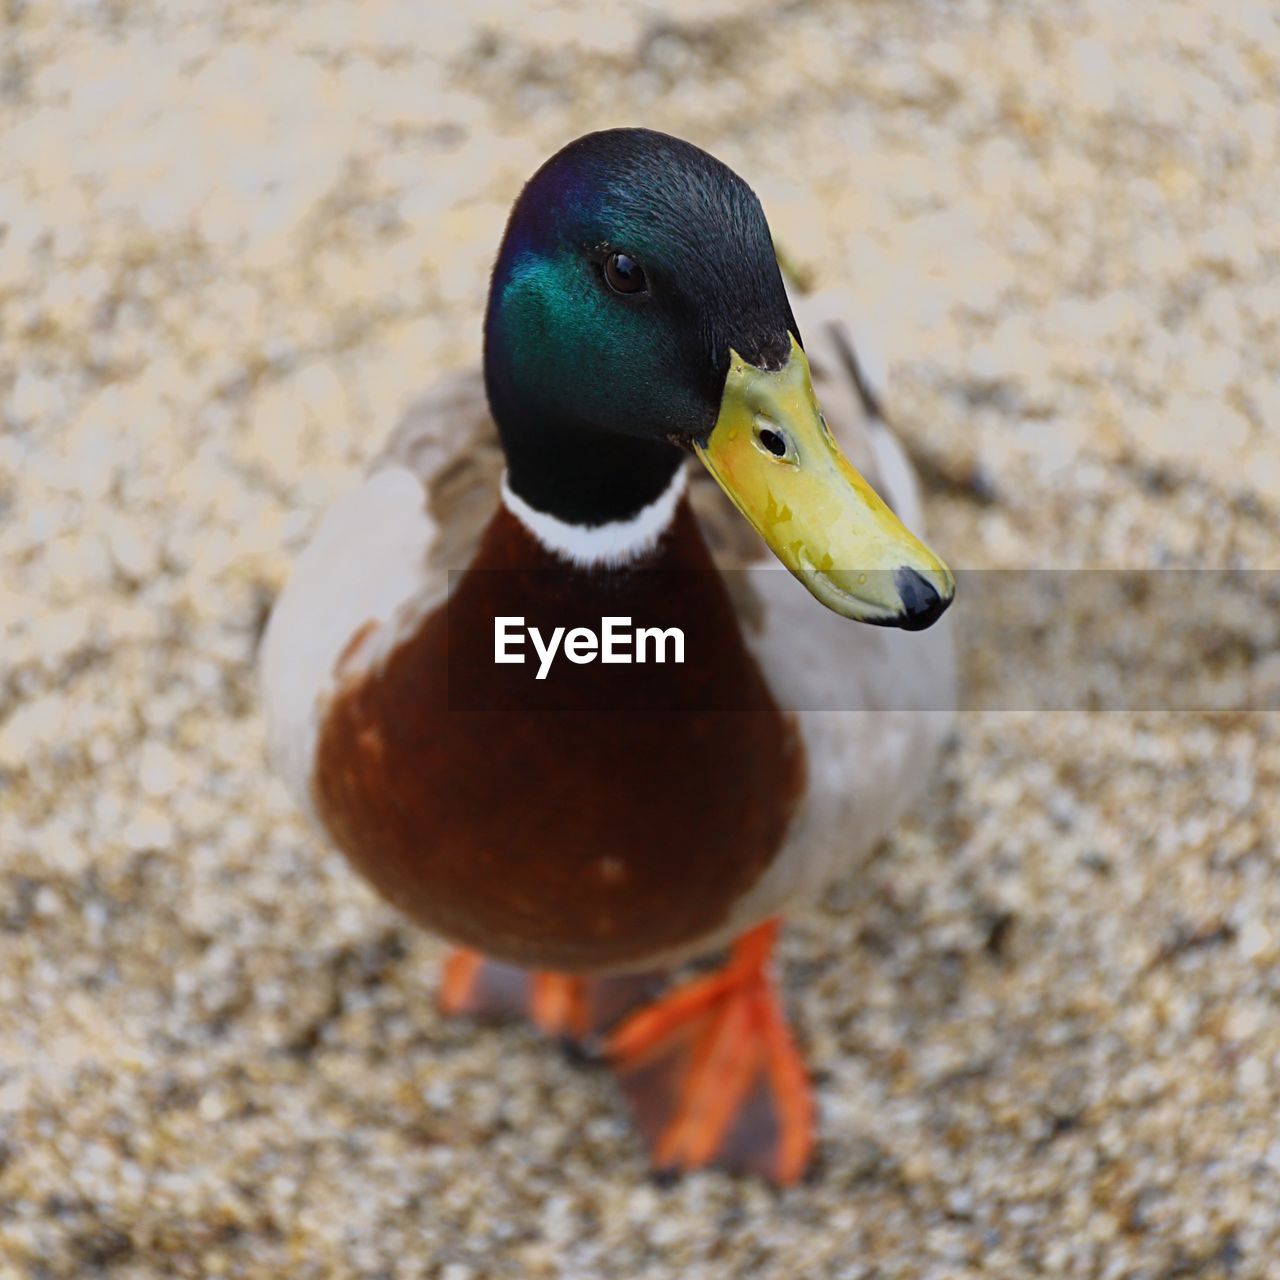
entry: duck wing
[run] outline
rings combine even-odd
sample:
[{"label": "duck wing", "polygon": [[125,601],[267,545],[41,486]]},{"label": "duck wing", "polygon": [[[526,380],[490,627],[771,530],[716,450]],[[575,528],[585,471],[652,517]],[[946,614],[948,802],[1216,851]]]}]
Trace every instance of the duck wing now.
[{"label": "duck wing", "polygon": [[444,378],[419,399],[406,412],[368,468],[370,475],[389,468],[403,468],[422,482],[427,509],[438,531],[430,549],[432,565],[444,570],[465,568],[474,556],[481,535],[498,502],[504,460],[496,427],[489,410],[481,372],[473,369]]},{"label": "duck wing", "polygon": [[260,673],[272,760],[300,803],[308,809],[318,731],[333,695],[344,682],[383,659],[446,596],[449,570],[466,568],[496,503],[503,461],[478,372],[444,379],[411,407],[368,468],[365,478],[328,509],[299,557],[273,609],[260,652]]}]

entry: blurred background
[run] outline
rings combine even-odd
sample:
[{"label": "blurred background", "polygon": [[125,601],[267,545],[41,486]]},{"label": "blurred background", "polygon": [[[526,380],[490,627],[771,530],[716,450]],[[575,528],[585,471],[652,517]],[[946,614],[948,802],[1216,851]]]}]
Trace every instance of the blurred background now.
[{"label": "blurred background", "polygon": [[264,614],[313,523],[431,378],[476,361],[487,273],[511,199],[544,156],[592,127],[644,123],[706,146],[751,181],[801,275],[854,290],[858,335],[929,490],[932,544],[957,568],[1280,567],[1280,28],[1274,3],[758,0],[730,3],[155,2],[6,3],[0,21],[0,1277],[528,1277],[1267,1276],[1280,1252],[1280,731],[1265,715],[970,713],[923,805],[862,873],[789,928],[784,951],[787,998],[817,1077],[823,1145],[812,1183],[782,1195],[712,1174],[655,1186],[611,1084],[520,1029],[479,1030],[435,1013],[437,946],[384,907],[302,823],[265,766],[252,660]]}]

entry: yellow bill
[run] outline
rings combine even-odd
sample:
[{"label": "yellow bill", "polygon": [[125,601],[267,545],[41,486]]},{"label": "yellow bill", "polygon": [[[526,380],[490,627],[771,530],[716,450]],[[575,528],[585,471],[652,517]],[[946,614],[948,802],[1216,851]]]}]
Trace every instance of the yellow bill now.
[{"label": "yellow bill", "polygon": [[784,368],[773,372],[751,366],[733,351],[716,424],[704,444],[695,444],[696,453],[722,488],[779,559],[824,605],[844,616],[866,622],[915,630],[930,626],[945,610],[954,596],[954,577],[944,563],[910,532],[841,453],[817,404],[805,354],[793,335],[791,354]]}]

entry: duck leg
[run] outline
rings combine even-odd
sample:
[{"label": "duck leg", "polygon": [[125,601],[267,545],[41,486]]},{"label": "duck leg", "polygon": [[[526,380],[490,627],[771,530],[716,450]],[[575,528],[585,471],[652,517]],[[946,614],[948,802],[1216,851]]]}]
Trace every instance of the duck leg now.
[{"label": "duck leg", "polygon": [[797,1182],[809,1162],[813,1144],[813,1103],[805,1068],[788,1029],[770,968],[779,922],[769,921],[738,939],[723,969],[691,981],[630,1016],[607,1040],[607,1054],[629,1100],[658,1172],[682,1172],[713,1164],[735,1172],[759,1174],[782,1186]]},{"label": "duck leg", "polygon": [[641,974],[593,978],[580,975],[528,970],[486,957],[480,952],[456,948],[445,958],[439,1000],[443,1013],[496,1021],[512,1020],[525,1017],[546,1034],[583,1044],[617,1024],[627,1013],[652,996],[659,982],[655,975]]}]

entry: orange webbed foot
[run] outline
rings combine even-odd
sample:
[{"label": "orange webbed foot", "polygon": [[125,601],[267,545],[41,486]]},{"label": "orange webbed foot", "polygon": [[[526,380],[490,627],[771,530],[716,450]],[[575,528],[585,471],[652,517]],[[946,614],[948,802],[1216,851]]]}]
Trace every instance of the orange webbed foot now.
[{"label": "orange webbed foot", "polygon": [[713,1165],[735,1172],[759,1174],[782,1186],[794,1184],[807,1168],[813,1149],[813,1102],[804,1066],[790,1034],[769,969],[778,923],[769,921],[739,940],[723,970],[693,980],[628,1018],[608,1039],[607,1052],[659,1172],[682,1172]]},{"label": "orange webbed foot", "polygon": [[527,1018],[545,1034],[583,1044],[615,1025],[625,1014],[652,995],[656,980],[651,974],[596,978],[553,972],[528,970],[488,958],[476,951],[457,949],[449,953],[444,965],[439,1000],[443,1013],[499,1021]]}]

